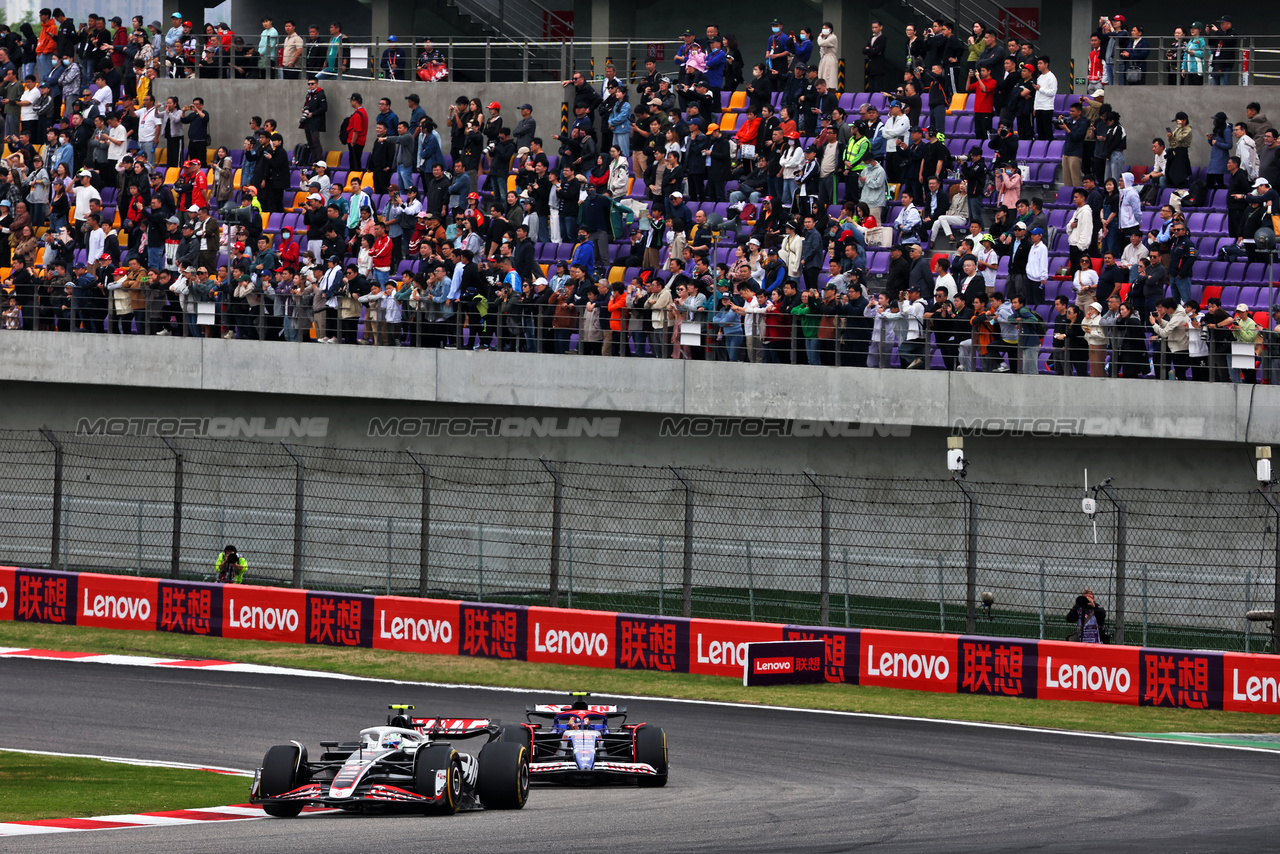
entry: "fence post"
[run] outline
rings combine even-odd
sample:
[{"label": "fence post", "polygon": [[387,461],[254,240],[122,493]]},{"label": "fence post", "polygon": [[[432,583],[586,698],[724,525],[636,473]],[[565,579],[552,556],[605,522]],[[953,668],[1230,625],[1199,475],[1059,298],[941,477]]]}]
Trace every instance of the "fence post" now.
[{"label": "fence post", "polygon": [[[1274,613],[1280,613],[1280,503],[1275,496],[1270,484],[1264,484],[1259,487],[1260,494],[1276,515],[1276,524],[1273,528],[1275,543],[1275,575],[1276,589],[1274,606]],[[1273,653],[1280,649],[1280,632],[1276,628],[1277,622],[1273,618],[1272,623],[1273,630],[1272,645]]]},{"label": "fence post", "polygon": [[975,604],[976,590],[978,525],[977,514],[977,500],[976,491],[963,479],[962,472],[960,476],[953,476],[952,481],[963,491],[967,504],[966,562],[967,566],[966,591],[966,632],[973,635],[976,631],[976,621]]},{"label": "fence post", "polygon": [[829,517],[829,501],[828,494],[819,483],[813,470],[805,469],[803,473],[820,495],[820,572],[819,579],[820,601],[820,625],[829,625],[830,560]]},{"label": "fence post", "polygon": [[295,463],[296,469],[294,532],[292,582],[294,588],[302,588],[303,568],[302,564],[304,531],[303,509],[305,470],[303,461],[286,442],[281,442],[282,447]]},{"label": "fence post", "polygon": [[693,492],[691,484],[673,465],[670,469],[683,486],[685,493],[684,520],[684,543],[683,566],[682,595],[682,615],[687,618],[691,617],[692,569],[693,539]]},{"label": "fence post", "polygon": [[423,477],[422,482],[421,516],[420,521],[419,572],[418,593],[419,597],[426,597],[428,588],[429,537],[431,498],[431,475],[427,465],[414,451],[408,451],[409,456],[420,469]]},{"label": "fence post", "polygon": [[43,437],[53,446],[54,454],[53,511],[51,535],[50,569],[56,570],[61,552],[61,528],[63,501],[63,446],[53,433],[48,427],[42,425],[39,429]]},{"label": "fence post", "polygon": [[1118,499],[1109,478],[1099,486],[1099,491],[1106,495],[1116,509],[1115,578],[1116,582],[1115,625],[1114,642],[1123,645],[1125,637],[1125,605],[1127,545],[1127,513],[1123,503]]},{"label": "fence post", "polygon": [[553,496],[550,567],[549,600],[549,607],[558,607],[560,579],[560,557],[562,514],[562,480],[560,475],[545,457],[540,457],[539,461],[553,480]]},{"label": "fence post", "polygon": [[183,501],[183,487],[184,465],[183,455],[169,437],[161,437],[162,441],[174,456],[174,489],[172,513],[172,532],[170,578],[175,580],[179,578]]}]

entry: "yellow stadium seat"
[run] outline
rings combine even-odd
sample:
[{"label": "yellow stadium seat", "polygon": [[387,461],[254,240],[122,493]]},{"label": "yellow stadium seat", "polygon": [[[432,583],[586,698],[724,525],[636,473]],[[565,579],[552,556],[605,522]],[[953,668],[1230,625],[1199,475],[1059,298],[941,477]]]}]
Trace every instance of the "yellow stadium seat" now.
[{"label": "yellow stadium seat", "polygon": [[261,216],[262,226],[264,230],[268,227],[270,214],[267,212],[263,212],[259,215]]},{"label": "yellow stadium seat", "polygon": [[537,266],[539,266],[542,271],[544,277],[549,275],[550,264],[541,264]]},{"label": "yellow stadium seat", "polygon": [[304,191],[295,194],[292,206],[293,209],[300,209],[305,208],[306,198],[309,194]]},{"label": "yellow stadium seat", "polygon": [[612,284],[624,281],[626,270],[626,268],[617,266],[609,267],[608,280],[610,284]]},{"label": "yellow stadium seat", "polygon": [[373,172],[362,172],[361,185],[362,188],[372,190],[373,188]]},{"label": "yellow stadium seat", "polygon": [[628,191],[627,195],[630,195],[634,186],[635,177],[629,178]]},{"label": "yellow stadium seat", "polygon": [[209,163],[213,162],[216,156],[217,149],[216,148],[206,148],[206,153],[205,162]]},{"label": "yellow stadium seat", "polygon": [[967,93],[956,93],[951,100],[950,108],[950,112],[966,110],[968,98],[969,97]]},{"label": "yellow stadium seat", "polygon": [[746,106],[747,94],[745,89],[734,91],[731,95],[729,105],[729,109],[734,110],[745,110]]},{"label": "yellow stadium seat", "polygon": [[177,182],[180,174],[180,169],[177,167],[169,167],[166,171],[164,182],[167,186]]},{"label": "yellow stadium seat", "polygon": [[325,161],[330,170],[336,169],[340,164],[342,152],[340,151],[329,151],[326,156]]},{"label": "yellow stadium seat", "polygon": [[242,169],[236,169],[233,175],[233,187],[237,188],[241,188]]},{"label": "yellow stadium seat", "polygon": [[44,263],[45,247],[39,247],[36,254],[35,259],[35,265],[40,266]]},{"label": "yellow stadium seat", "polygon": [[718,123],[721,130],[725,132],[731,132],[736,129],[739,118],[741,114],[737,113],[731,113],[727,112],[722,114]]},{"label": "yellow stadium seat", "polygon": [[508,176],[507,187],[507,191],[511,192],[516,190],[516,177],[514,174]]}]

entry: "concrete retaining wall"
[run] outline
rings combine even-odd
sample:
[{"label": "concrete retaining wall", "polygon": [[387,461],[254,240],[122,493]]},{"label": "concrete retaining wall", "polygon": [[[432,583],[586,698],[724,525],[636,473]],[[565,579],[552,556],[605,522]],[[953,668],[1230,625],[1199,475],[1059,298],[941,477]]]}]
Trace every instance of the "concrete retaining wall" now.
[{"label": "concrete retaining wall", "polygon": [[1069,432],[1094,437],[1248,443],[1280,442],[1280,389],[1264,386],[853,369],[737,364],[393,348],[319,347],[248,341],[157,339],[83,334],[29,333],[0,336],[0,381],[204,393],[212,392],[369,402],[373,409],[436,405],[627,415],[800,419],[947,430],[981,423],[988,432],[1005,432],[1020,419],[1040,422],[1037,431],[1059,421],[1075,425]]},{"label": "concrete retaining wall", "polygon": [[1192,166],[1208,166],[1210,148],[1203,135],[1212,129],[1212,116],[1219,111],[1225,112],[1230,122],[1245,121],[1245,105],[1256,100],[1275,123],[1280,123],[1280,91],[1274,87],[1210,86],[1190,87],[1152,86],[1108,86],[1106,90],[1106,99],[1121,115],[1128,139],[1127,163],[1151,165],[1153,155],[1150,149],[1151,139],[1158,138],[1165,139],[1166,127],[1172,127],[1174,115],[1179,111],[1187,112],[1195,138],[1191,150]]},{"label": "concrete retaining wall", "polygon": [[[494,100],[502,104],[504,121],[512,128],[519,117],[518,105],[531,103],[539,134],[550,144],[550,137],[558,132],[565,90],[557,83],[479,83],[453,84],[352,79],[323,81],[329,107],[325,145],[329,150],[346,149],[339,141],[338,131],[343,119],[350,114],[349,97],[354,91],[361,94],[372,125],[380,97],[388,97],[397,116],[408,116],[406,95],[417,93],[427,114],[443,125],[450,104],[459,96],[476,97],[486,104]],[[250,116],[276,119],[288,149],[306,140],[297,125],[306,96],[306,83],[301,80],[172,80],[156,80],[155,92],[158,101],[171,96],[186,106],[195,97],[203,98],[211,119],[212,146],[225,145],[230,149],[239,148],[248,132]],[[366,146],[366,154],[372,143],[372,127],[370,141]]]}]

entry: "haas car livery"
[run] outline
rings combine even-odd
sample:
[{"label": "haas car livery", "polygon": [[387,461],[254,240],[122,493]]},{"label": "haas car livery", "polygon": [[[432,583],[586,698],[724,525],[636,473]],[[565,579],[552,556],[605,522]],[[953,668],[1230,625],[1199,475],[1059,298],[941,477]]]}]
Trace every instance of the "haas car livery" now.
[{"label": "haas car livery", "polygon": [[[529,779],[529,753],[520,736],[504,738],[506,730],[488,719],[462,719],[411,716],[414,705],[392,705],[385,725],[363,728],[355,741],[320,742],[321,752],[313,758],[304,744],[294,741],[268,749],[250,787],[250,800],[272,816],[282,818],[296,817],[307,806],[320,806],[354,812],[400,811],[451,814],[463,809],[522,809],[527,799]],[[453,743],[474,741],[481,745],[476,753],[460,751]]]}]

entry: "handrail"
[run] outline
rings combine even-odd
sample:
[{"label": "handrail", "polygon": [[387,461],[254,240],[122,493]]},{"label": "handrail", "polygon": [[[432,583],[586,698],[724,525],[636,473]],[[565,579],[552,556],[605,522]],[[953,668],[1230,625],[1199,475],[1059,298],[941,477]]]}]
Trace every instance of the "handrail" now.
[{"label": "handrail", "polygon": [[559,25],[567,31],[571,31],[572,24],[535,0],[516,0],[512,3],[505,0],[449,0],[458,10],[489,25],[500,35],[509,35],[503,30],[510,29],[529,40],[544,36],[549,25]]}]

